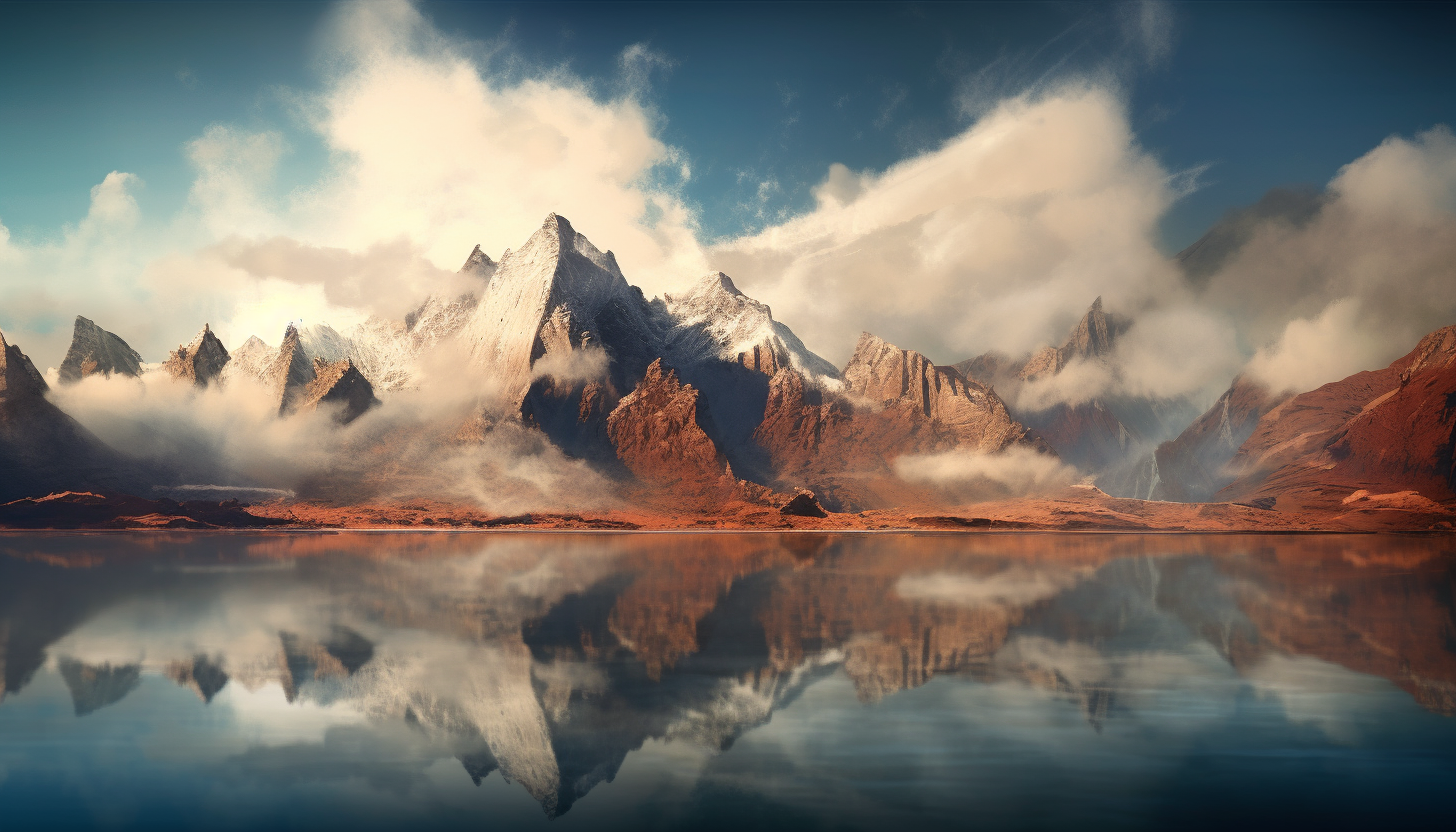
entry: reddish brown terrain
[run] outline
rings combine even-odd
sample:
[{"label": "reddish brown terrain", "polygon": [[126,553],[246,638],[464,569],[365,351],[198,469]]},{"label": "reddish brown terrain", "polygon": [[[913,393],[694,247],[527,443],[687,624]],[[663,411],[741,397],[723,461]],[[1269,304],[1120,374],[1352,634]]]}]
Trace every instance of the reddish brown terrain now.
[{"label": "reddish brown terrain", "polygon": [[844,372],[844,396],[807,383],[801,374],[791,369],[781,370],[771,379],[764,417],[753,438],[767,452],[781,488],[806,487],[816,492],[827,507],[851,511],[938,502],[931,492],[893,477],[893,462],[902,455],[959,449],[974,453],[994,453],[1019,444],[1045,452],[1050,449],[1009,414],[1003,402],[987,386],[968,380],[954,367],[937,366],[917,352],[901,349],[865,332]]},{"label": "reddish brown terrain", "polygon": [[1452,406],[1456,383],[1456,327],[1448,327],[1424,337],[1415,350],[1382,370],[1363,372],[1291,398],[1267,413],[1233,459],[1239,478],[1218,493],[1217,499],[1252,502],[1305,512],[1351,512],[1363,506],[1422,511],[1439,504],[1449,507],[1454,499],[1451,460],[1456,410]]},{"label": "reddish brown terrain", "polygon": [[622,399],[607,419],[607,432],[620,460],[639,480],[692,495],[731,493],[735,484],[726,460],[700,424],[709,418],[698,393],[692,386],[681,384],[673,370],[665,369],[660,359],[650,365],[645,376],[632,393]]}]

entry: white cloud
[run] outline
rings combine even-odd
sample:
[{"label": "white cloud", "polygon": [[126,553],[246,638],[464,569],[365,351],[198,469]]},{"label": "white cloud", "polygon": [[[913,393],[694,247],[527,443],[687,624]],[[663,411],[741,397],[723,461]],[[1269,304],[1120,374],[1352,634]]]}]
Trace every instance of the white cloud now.
[{"label": "white cloud", "polygon": [[1153,244],[1158,221],[1173,198],[1167,172],[1135,143],[1119,97],[1105,88],[1074,83],[1044,94],[1008,99],[940,149],[906,160],[879,174],[855,172],[836,164],[815,191],[818,206],[808,213],[750,237],[728,240],[712,248],[713,266],[731,274],[744,290],[763,299],[814,348],[835,360],[845,359],[862,328],[947,363],[993,348],[1017,354],[1061,339],[1095,296],[1104,295],[1109,308],[1135,313],[1182,290],[1177,272]]},{"label": "white cloud", "polygon": [[897,595],[905,600],[949,603],[969,607],[1003,605],[1022,606],[1053,597],[1081,581],[1089,570],[1069,569],[1053,571],[1041,571],[1013,565],[1006,570],[988,575],[951,572],[906,573],[897,580],[894,587]]},{"label": "white cloud", "polygon": [[[568,216],[578,229],[614,252],[627,275],[651,294],[704,270],[694,235],[693,215],[673,189],[688,172],[680,152],[657,139],[657,116],[639,100],[635,87],[623,97],[598,101],[585,83],[560,71],[511,81],[470,58],[467,47],[442,37],[414,7],[400,3],[350,5],[341,13],[334,40],[337,71],[306,107],[336,164],[319,186],[299,195],[291,207],[303,240],[359,251],[379,241],[406,236],[437,266],[454,269],[477,242],[497,259],[506,248],[520,245],[552,211]],[[623,53],[625,69],[659,66],[663,60],[643,48]]]},{"label": "white cloud", "polygon": [[1354,298],[1345,298],[1332,303],[1313,319],[1300,318],[1289,322],[1277,343],[1258,351],[1248,364],[1248,371],[1274,390],[1306,391],[1379,365],[1384,340],[1360,327],[1360,302]]},{"label": "white cloud", "polygon": [[1361,370],[1381,368],[1411,349],[1423,334],[1456,322],[1456,294],[1450,290],[1456,271],[1456,138],[1443,126],[1409,139],[1393,137],[1342,169],[1328,186],[1328,198],[1311,221],[1297,225],[1275,218],[1258,227],[1249,242],[1213,276],[1201,300],[1206,309],[1221,311],[1238,322],[1247,342],[1260,347],[1248,368],[1275,385],[1303,391]]},{"label": "white cloud", "polygon": [[1071,484],[1081,477],[1076,471],[1055,457],[1017,446],[995,454],[986,454],[964,451],[950,451],[934,454],[904,456],[895,461],[895,473],[906,481],[942,487],[966,499],[1049,492]]},{"label": "white cloud", "polygon": [[275,132],[248,133],[226,125],[216,124],[207,128],[203,135],[187,143],[186,152],[196,171],[189,197],[207,231],[216,236],[268,234],[277,232],[280,225],[275,206],[271,205],[266,195],[286,146],[282,136]]}]

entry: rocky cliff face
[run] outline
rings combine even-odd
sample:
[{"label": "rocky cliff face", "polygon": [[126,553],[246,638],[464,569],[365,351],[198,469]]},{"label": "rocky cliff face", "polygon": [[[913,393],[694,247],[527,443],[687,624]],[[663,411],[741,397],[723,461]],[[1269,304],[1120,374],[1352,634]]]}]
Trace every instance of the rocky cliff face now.
[{"label": "rocky cliff face", "polygon": [[70,490],[97,490],[147,492],[155,482],[155,476],[113,450],[45,398],[47,385],[28,357],[17,346],[8,344],[0,333],[0,472],[0,502]]},{"label": "rocky cliff face", "polygon": [[955,447],[987,453],[994,453],[1026,439],[1026,429],[1012,418],[1000,398],[986,386],[968,380],[953,368],[936,366],[920,353],[901,349],[869,333],[863,333],[843,374],[845,389],[848,394],[887,408],[909,408],[937,426]]},{"label": "rocky cliff face", "polygon": [[98,374],[105,376],[116,374],[136,377],[140,374],[141,356],[119,337],[99,327],[93,321],[78,315],[74,325],[72,342],[59,369],[59,376],[62,383],[75,383],[88,376]]},{"label": "rocky cliff face", "polygon": [[221,342],[211,331],[209,325],[205,325],[189,344],[178,347],[163,364],[163,370],[175,379],[191,382],[197,386],[202,387],[219,377],[230,359],[229,354]]},{"label": "rocky cliff face", "polygon": [[551,440],[571,454],[604,463],[616,457],[606,437],[604,418],[623,391],[633,389],[652,361],[663,355],[661,326],[639,289],[627,284],[611,252],[600,252],[564,218],[552,213],[524,246],[503,256],[482,297],[458,335],[473,368],[499,396],[499,406],[542,429]]},{"label": "rocky cliff face", "polygon": [[608,434],[621,462],[639,479],[683,493],[701,493],[707,491],[731,491],[735,481],[727,472],[727,462],[710,438],[704,424],[711,425],[710,418],[696,388],[679,382],[674,370],[666,369],[660,359],[651,364],[635,390],[622,399],[607,419]]},{"label": "rocky cliff face", "polygon": [[771,381],[764,416],[753,438],[768,456],[778,486],[786,490],[804,486],[815,492],[830,510],[855,510],[886,505],[934,502],[928,494],[893,478],[893,461],[902,455],[959,449],[991,454],[1017,444],[1048,450],[1044,444],[1010,416],[1001,400],[984,385],[968,381],[952,368],[935,366],[919,353],[902,350],[866,332],[843,373],[843,393],[812,384],[793,369],[780,370]]},{"label": "rocky cliff face", "polygon": [[1456,327],[1448,327],[1426,336],[1412,352],[1382,370],[1362,372],[1284,401],[1266,413],[1230,463],[1238,478],[1216,494],[1219,500],[1260,501],[1291,507],[1361,506],[1406,491],[1415,491],[1425,498],[1440,502],[1456,499],[1456,484],[1452,477],[1452,448],[1456,438]]},{"label": "rocky cliff face", "polygon": [[15,404],[31,401],[43,396],[49,388],[42,376],[28,357],[15,345],[8,344],[0,332],[0,405]]},{"label": "rocky cliff face", "polygon": [[1448,327],[1426,336],[1402,362],[1398,388],[1385,400],[1373,402],[1347,423],[1329,445],[1328,453],[1335,462],[1334,472],[1365,482],[1381,482],[1413,489],[1435,500],[1456,497],[1456,463],[1453,459],[1453,448],[1456,444],[1456,327]]},{"label": "rocky cliff face", "polygon": [[335,420],[341,424],[348,424],[361,416],[371,408],[380,404],[368,380],[358,370],[349,358],[331,362],[320,359],[313,359],[312,378],[295,400],[295,410],[308,411],[323,407],[333,408]]},{"label": "rocky cliff face", "polygon": [[771,379],[782,369],[793,369],[814,384],[835,384],[840,373],[833,365],[810,351],[788,327],[775,320],[768,306],[741,293],[728,276],[716,271],[702,277],[684,294],[667,294],[660,307],[668,323],[665,338],[666,356],[685,382],[697,388],[710,413],[713,427],[712,438],[738,471],[757,479],[773,479],[766,460],[752,438],[763,418]]}]

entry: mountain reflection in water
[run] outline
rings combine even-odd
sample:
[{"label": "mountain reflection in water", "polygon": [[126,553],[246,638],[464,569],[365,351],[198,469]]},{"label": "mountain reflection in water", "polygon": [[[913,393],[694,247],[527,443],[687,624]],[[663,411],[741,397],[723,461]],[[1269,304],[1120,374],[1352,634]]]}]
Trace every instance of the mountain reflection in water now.
[{"label": "mountain reflection in water", "polygon": [[1456,779],[1456,541],[1446,537],[1304,536],[646,534],[642,535],[291,534],[287,535],[0,535],[0,813],[20,826],[221,827],[267,825],[324,827],[585,825],[592,828],[1064,826],[1153,827],[1319,817],[1332,826],[1445,815],[1445,792]]}]

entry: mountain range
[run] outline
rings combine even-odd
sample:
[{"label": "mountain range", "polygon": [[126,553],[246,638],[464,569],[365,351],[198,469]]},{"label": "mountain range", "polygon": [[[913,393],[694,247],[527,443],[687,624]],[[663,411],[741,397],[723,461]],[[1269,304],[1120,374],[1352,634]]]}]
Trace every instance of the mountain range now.
[{"label": "mountain range", "polygon": [[[1004,523],[1058,526],[1049,498],[1143,516],[1150,527],[1176,526],[1191,515],[1170,503],[1235,505],[1204,518],[1270,512],[1264,527],[1449,527],[1455,513],[1456,327],[1438,330],[1393,364],[1309,391],[1273,391],[1243,375],[1201,416],[1190,399],[1094,398],[1074,403],[1042,400],[1059,375],[1089,363],[1115,369],[1118,340],[1133,323],[1095,300],[1063,343],[1019,357],[993,351],[948,366],[864,332],[842,369],[815,354],[762,303],[744,294],[725,273],[707,273],[682,293],[651,299],[627,281],[612,252],[598,249],[563,217],[551,214],[525,244],[494,261],[477,246],[459,270],[479,283],[465,294],[427,298],[401,322],[372,317],[342,333],[322,324],[286,327],[276,350],[256,335],[229,350],[206,324],[158,365],[146,364],[123,338],[80,316],[56,380],[69,386],[97,376],[253,390],[284,420],[312,411],[327,412],[354,465],[340,464],[333,484],[327,474],[285,483],[248,481],[241,472],[223,472],[228,487],[280,486],[296,492],[292,505],[346,501],[386,507],[434,495],[403,491],[404,448],[420,433],[366,418],[376,408],[442,382],[465,389],[471,406],[428,427],[447,440],[446,455],[509,430],[527,430],[591,469],[637,512],[691,523],[731,516],[733,524],[832,523],[905,525],[914,516],[964,517],[969,508],[993,500]],[[65,491],[153,499],[160,489],[189,485],[186,467],[111,449],[50,401],[47,381],[17,346],[5,344],[0,407],[0,456],[10,474],[0,486],[0,500],[24,502],[33,518],[37,499]],[[905,476],[906,459],[973,467],[988,460],[1061,472],[1055,485],[1030,493],[995,475],[952,478]],[[1005,507],[1020,499],[1023,517]]]}]

